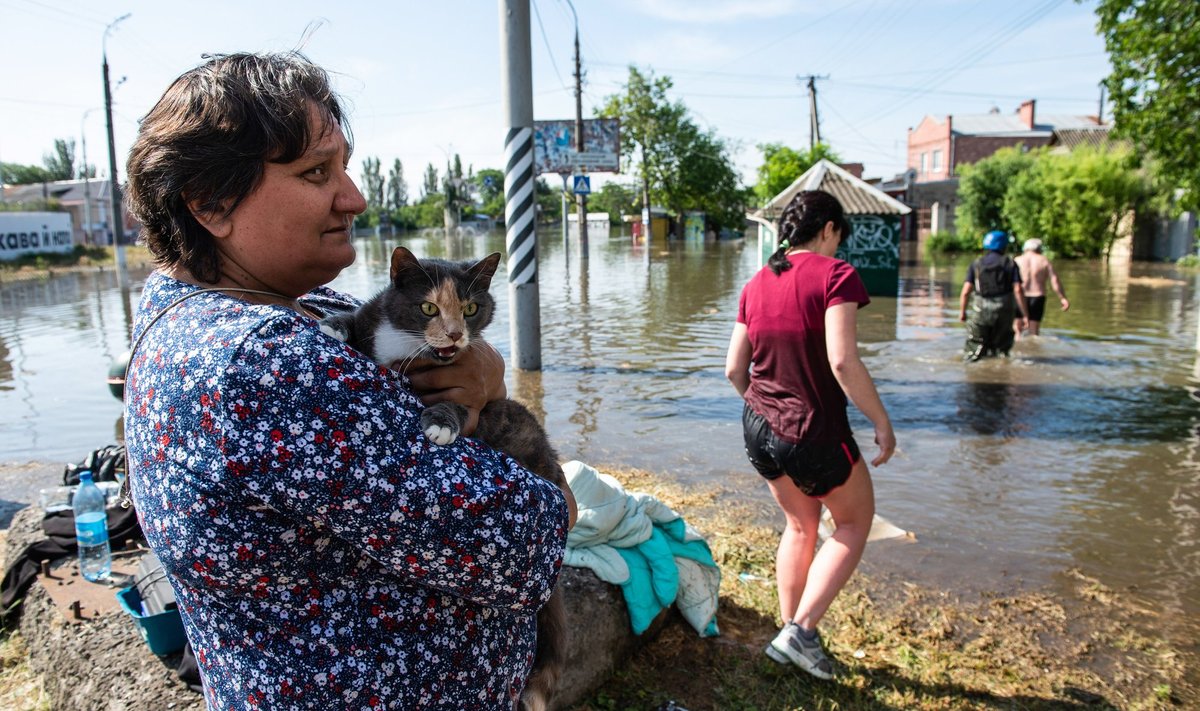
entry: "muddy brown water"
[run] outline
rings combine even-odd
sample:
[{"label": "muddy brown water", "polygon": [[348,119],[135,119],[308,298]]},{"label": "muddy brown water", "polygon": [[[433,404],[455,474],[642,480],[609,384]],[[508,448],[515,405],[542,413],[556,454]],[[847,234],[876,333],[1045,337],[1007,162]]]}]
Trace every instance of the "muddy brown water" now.
[{"label": "muddy brown water", "polygon": [[[966,365],[958,359],[964,331],[957,320],[957,297],[967,264],[963,259],[935,263],[911,256],[902,267],[900,293],[896,298],[877,297],[860,314],[860,347],[893,419],[900,448],[892,462],[874,471],[880,514],[917,535],[917,543],[872,542],[865,559],[870,566],[955,591],[1066,590],[1065,572],[1074,568],[1157,612],[1154,633],[1195,654],[1200,630],[1200,357],[1197,334],[1200,274],[1160,263],[1060,262],[1056,264],[1073,305],[1066,314],[1049,305],[1041,339],[1019,341],[1011,358]],[[723,376],[723,358],[741,287],[757,268],[754,240],[636,247],[626,234],[593,235],[586,260],[553,229],[541,233],[539,278],[543,371],[510,374],[510,390],[538,408],[561,455],[594,463],[641,467],[689,484],[719,484],[770,510],[768,494],[743,459],[738,398]],[[111,271],[64,274],[47,279],[0,284],[0,462],[73,462],[113,439],[121,407],[104,384],[111,357],[129,348],[128,328],[145,274],[132,274],[132,289],[121,291]],[[393,238],[360,237],[359,258],[332,286],[366,297],[384,285]],[[505,250],[501,232],[446,238],[437,231],[404,235],[398,240],[422,256],[467,258]],[[500,303],[489,339],[509,354],[508,290],[502,273],[493,290]],[[852,421],[865,452],[872,452],[869,423],[852,409]]]}]

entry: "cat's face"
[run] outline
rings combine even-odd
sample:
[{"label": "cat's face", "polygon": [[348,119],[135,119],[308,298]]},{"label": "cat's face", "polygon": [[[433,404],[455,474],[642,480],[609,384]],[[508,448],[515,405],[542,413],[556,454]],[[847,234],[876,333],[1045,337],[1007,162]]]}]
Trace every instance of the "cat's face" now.
[{"label": "cat's face", "polygon": [[391,328],[411,335],[420,356],[447,362],[453,361],[492,320],[495,303],[489,292],[490,283],[500,260],[500,253],[495,253],[477,262],[448,262],[440,260],[419,260],[406,248],[398,247],[393,252],[391,264],[391,288],[384,301],[384,315]]}]

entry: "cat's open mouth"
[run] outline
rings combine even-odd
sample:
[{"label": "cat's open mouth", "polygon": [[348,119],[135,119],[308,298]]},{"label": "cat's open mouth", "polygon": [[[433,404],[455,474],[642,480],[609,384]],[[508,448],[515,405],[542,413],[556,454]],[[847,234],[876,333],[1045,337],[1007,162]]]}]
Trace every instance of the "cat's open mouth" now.
[{"label": "cat's open mouth", "polygon": [[438,360],[450,362],[458,353],[460,349],[454,345],[449,347],[433,349],[433,357]]}]

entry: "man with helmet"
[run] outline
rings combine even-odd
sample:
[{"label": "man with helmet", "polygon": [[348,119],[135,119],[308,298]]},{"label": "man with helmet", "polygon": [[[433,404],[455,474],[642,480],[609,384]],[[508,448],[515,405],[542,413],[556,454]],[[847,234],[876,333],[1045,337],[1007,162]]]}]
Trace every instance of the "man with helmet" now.
[{"label": "man with helmet", "polygon": [[[982,243],[986,253],[970,264],[960,296],[959,320],[967,323],[967,338],[964,348],[964,359],[971,362],[990,356],[1007,355],[1014,342],[1014,318],[1018,329],[1023,329],[1028,312],[1019,268],[1012,258],[1004,254],[1009,244],[1009,237],[1004,231],[994,230],[984,236]],[[974,290],[975,294],[969,320],[967,314],[968,298]]]}]

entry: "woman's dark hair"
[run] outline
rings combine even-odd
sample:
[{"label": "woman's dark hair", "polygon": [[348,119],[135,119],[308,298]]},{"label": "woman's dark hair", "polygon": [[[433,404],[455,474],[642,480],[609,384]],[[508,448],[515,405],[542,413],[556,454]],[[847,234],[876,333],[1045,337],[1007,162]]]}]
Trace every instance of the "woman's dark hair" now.
[{"label": "woman's dark hair", "polygon": [[786,255],[788,249],[805,245],[816,238],[827,223],[832,222],[838,231],[841,240],[846,239],[850,234],[851,229],[841,205],[835,197],[824,190],[800,191],[785,208],[780,218],[777,249],[769,258],[768,265],[776,275],[792,267]]},{"label": "woman's dark hair", "polygon": [[[189,202],[202,214],[230,215],[259,184],[266,162],[288,163],[302,156],[333,124],[341,125],[350,138],[341,101],[331,88],[328,74],[300,53],[294,51],[281,53],[216,55],[177,78],[142,121],[127,163],[129,211],[142,223],[142,238],[160,266],[181,266],[203,282],[214,283],[221,277],[215,238],[193,217]],[[310,135],[309,106],[320,108],[325,120],[316,136]]]}]

